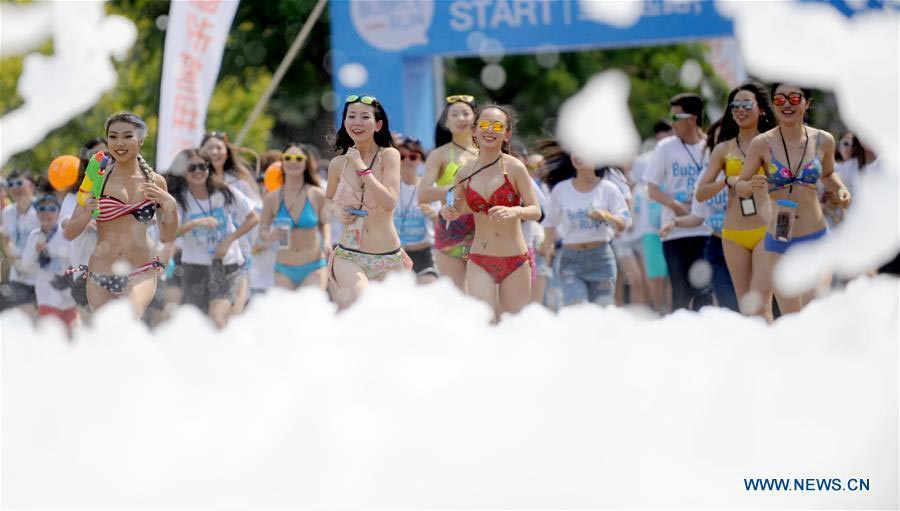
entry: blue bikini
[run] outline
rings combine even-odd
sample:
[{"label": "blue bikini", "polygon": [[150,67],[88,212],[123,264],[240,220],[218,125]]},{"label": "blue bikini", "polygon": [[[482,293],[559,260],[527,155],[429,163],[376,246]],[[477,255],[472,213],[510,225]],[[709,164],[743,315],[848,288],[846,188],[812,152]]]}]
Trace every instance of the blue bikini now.
[{"label": "blue bikini", "polygon": [[[283,225],[287,224],[291,225],[291,230],[298,229],[312,229],[318,227],[319,223],[319,219],[308,197],[308,195],[303,209],[300,215],[296,221],[292,218],[288,209],[284,201],[284,195],[282,190],[279,210],[274,219],[274,223]],[[301,285],[306,278],[312,273],[320,268],[327,266],[327,261],[323,258],[312,262],[300,265],[288,265],[276,262],[274,270],[288,278],[297,286]]]}]

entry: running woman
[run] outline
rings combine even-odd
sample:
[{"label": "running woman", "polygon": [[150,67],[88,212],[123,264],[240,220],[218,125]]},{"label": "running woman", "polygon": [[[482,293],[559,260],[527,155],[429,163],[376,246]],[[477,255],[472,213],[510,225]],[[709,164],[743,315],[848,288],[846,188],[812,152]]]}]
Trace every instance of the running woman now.
[{"label": "running woman", "polygon": [[105,122],[106,136],[112,160],[106,170],[106,176],[99,200],[88,194],[85,206],[78,205],[65,230],[66,239],[71,240],[80,235],[90,223],[94,209],[99,209],[97,220],[97,242],[87,267],[81,266],[82,276],[87,279],[87,298],[93,312],[114,298],[127,298],[139,319],[155,296],[158,273],[166,268],[152,253],[148,241],[147,228],[154,219],[158,222],[160,240],[167,243],[174,240],[177,227],[176,201],[168,192],[165,179],[154,171],[139,153],[148,131],[146,123],[137,115],[129,112],[120,112],[109,117]]},{"label": "running woman", "polygon": [[382,280],[389,271],[410,269],[413,264],[402,250],[400,239],[393,222],[393,210],[397,205],[400,183],[400,154],[393,146],[387,113],[379,101],[374,96],[353,94],[345,98],[341,125],[336,135],[335,149],[339,154],[329,162],[326,198],[331,201],[330,209],[345,227],[329,262],[329,274],[334,298],[341,310],[354,303],[371,281]]},{"label": "running woman", "polygon": [[[809,242],[825,236],[828,230],[815,188],[820,180],[837,199],[838,204],[845,208],[850,205],[851,195],[835,172],[835,142],[831,133],[804,125],[803,118],[810,106],[810,91],[789,83],[776,83],[771,86],[772,101],[779,126],[756,136],[750,145],[736,189],[739,197],[746,199],[767,188],[773,205],[773,217],[765,234],[764,247],[767,256],[766,281],[771,283],[773,270],[783,254],[794,245]],[[780,311],[784,314],[799,311],[813,298],[814,292],[800,296],[787,296],[774,289]],[[786,228],[788,216],[794,216],[788,233],[776,232],[777,221],[782,220]],[[766,174],[757,172],[761,166]],[[777,239],[776,234],[788,234]]]},{"label": "running woman", "polygon": [[551,188],[550,204],[545,221],[545,237],[541,249],[546,260],[552,260],[557,238],[563,242],[558,258],[558,269],[564,307],[586,302],[602,305],[612,305],[616,283],[617,265],[611,243],[616,233],[624,231],[630,224],[629,210],[625,197],[617,186],[606,177],[607,168],[596,169],[587,161],[564,152],[555,142],[542,145],[545,156],[544,167],[546,171],[544,180]]},{"label": "running woman", "polygon": [[[212,131],[204,135],[201,142],[201,148],[207,155],[212,163],[212,176],[239,191],[253,202],[255,214],[259,217],[263,207],[262,198],[254,177],[247,164],[238,154],[239,149],[230,142],[227,133],[220,131]],[[248,236],[241,237],[239,244],[244,260],[241,274],[237,279],[237,286],[234,303],[231,313],[235,315],[242,313],[249,296],[249,267],[252,263],[253,246],[258,236],[258,229],[253,229]]]},{"label": "running woman", "polygon": [[[454,182],[456,174],[463,165],[477,158],[479,152],[472,138],[472,126],[477,108],[473,95],[453,95],[446,98],[446,103],[435,128],[435,149],[430,152],[425,164],[426,170],[419,187],[419,203],[429,203],[445,200],[446,194]],[[441,275],[449,276],[459,289],[464,289],[466,265],[465,256],[470,248],[474,234],[474,218],[468,213],[453,221],[443,221],[439,219],[435,224],[435,242],[437,267]]]},{"label": "running woman", "polygon": [[465,164],[456,175],[451,203],[444,206],[441,213],[444,219],[452,221],[469,212],[474,213],[475,235],[468,259],[465,282],[467,293],[488,303],[494,311],[495,323],[503,312],[517,313],[530,301],[532,273],[531,262],[521,225],[524,220],[540,220],[541,213],[534,187],[525,165],[509,153],[509,145],[515,125],[515,118],[510,107],[487,105],[479,109],[473,129],[475,138],[480,150],[478,158]]},{"label": "running woman", "polygon": [[261,239],[266,242],[275,242],[278,247],[274,269],[276,286],[293,290],[303,286],[315,286],[325,290],[327,283],[327,274],[325,270],[331,251],[331,238],[325,212],[325,196],[313,161],[300,144],[290,143],[282,151],[283,186],[265,195],[261,223]]},{"label": "running woman", "polygon": [[[727,204],[721,228],[721,240],[712,236],[707,251],[707,259],[714,259],[722,251],[740,309],[744,314],[761,316],[772,321],[771,300],[772,291],[767,277],[765,251],[761,242],[765,235],[769,209],[768,195],[762,189],[742,201],[736,197],[734,187],[739,180],[746,154],[754,137],[761,132],[774,128],[775,118],[770,106],[768,93],[761,84],[750,81],[732,90],[728,97],[730,113],[724,116],[716,142],[710,157],[710,165],[701,177],[696,193],[697,202],[704,203],[714,199],[727,189]],[[714,243],[721,243],[721,251],[716,249]],[[764,174],[762,167],[758,172]],[[724,179],[719,178],[724,172]]]},{"label": "running woman", "polygon": [[181,151],[174,160],[170,173],[172,192],[176,199],[179,224],[177,231],[178,236],[183,236],[181,246],[182,283],[185,303],[196,306],[210,317],[219,328],[223,328],[233,313],[233,305],[238,296],[238,287],[244,260],[238,241],[258,224],[252,201],[236,189],[211,176],[212,163],[202,150],[193,148]]}]

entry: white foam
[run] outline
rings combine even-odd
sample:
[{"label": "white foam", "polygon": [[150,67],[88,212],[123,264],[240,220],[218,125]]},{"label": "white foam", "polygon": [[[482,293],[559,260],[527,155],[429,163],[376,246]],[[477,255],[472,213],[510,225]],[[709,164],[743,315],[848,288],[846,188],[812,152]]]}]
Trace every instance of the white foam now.
[{"label": "white foam", "polygon": [[[537,306],[489,327],[490,310],[481,303],[462,297],[447,281],[416,288],[409,277],[373,285],[355,307],[337,316],[319,291],[271,292],[219,334],[194,309],[180,308],[172,321],[152,334],[134,322],[124,302],[98,312],[95,329],[81,332],[74,347],[64,342],[61,328],[34,331],[17,312],[2,315],[3,461],[4,506],[43,507],[404,507],[815,506],[897,506],[897,280],[864,280],[772,326],[714,308],[650,321],[622,309],[587,306],[565,309],[558,317]],[[872,487],[869,493],[747,493],[742,484],[746,477],[868,477]]]}]

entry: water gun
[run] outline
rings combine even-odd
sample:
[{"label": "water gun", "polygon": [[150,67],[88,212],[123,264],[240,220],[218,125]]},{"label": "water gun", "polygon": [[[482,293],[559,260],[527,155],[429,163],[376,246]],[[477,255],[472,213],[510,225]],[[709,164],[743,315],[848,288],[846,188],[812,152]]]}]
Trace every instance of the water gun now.
[{"label": "water gun", "polygon": [[[103,151],[99,151],[92,156],[85,170],[85,175],[77,194],[77,203],[83,207],[86,203],[87,195],[92,194],[95,198],[99,199],[106,177],[106,171],[109,161],[109,157],[105,155]],[[99,209],[95,209],[92,213],[92,217],[96,219],[99,215]]]}]

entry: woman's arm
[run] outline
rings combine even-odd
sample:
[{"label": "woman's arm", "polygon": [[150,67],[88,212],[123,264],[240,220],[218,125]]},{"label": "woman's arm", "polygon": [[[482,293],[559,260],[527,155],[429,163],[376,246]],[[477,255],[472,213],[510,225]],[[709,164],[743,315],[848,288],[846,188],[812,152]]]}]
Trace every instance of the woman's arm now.
[{"label": "woman's arm", "polygon": [[841,207],[846,208],[850,205],[852,198],[849,190],[835,171],[835,161],[834,156],[835,150],[835,142],[833,136],[825,130],[819,130],[817,136],[819,139],[822,152],[822,174],[821,179],[825,188],[837,197],[838,203]]},{"label": "woman's arm", "polygon": [[698,201],[703,202],[709,200],[727,186],[733,186],[733,182],[729,183],[729,179],[736,182],[735,178],[727,178],[721,181],[717,180],[725,165],[725,156],[727,152],[728,142],[724,142],[717,145],[713,150],[710,157],[710,162],[707,168],[701,176],[696,189],[695,196]]},{"label": "woman's arm", "polygon": [[675,227],[688,228],[697,227],[704,223],[704,218],[691,214],[675,217],[660,228],[659,235],[663,237],[667,236]]},{"label": "woman's arm", "polygon": [[240,226],[232,233],[225,238],[217,247],[215,252],[214,259],[223,259],[232,243],[248,233],[251,230],[259,223],[259,218],[256,213],[251,210],[244,219]]},{"label": "woman's arm", "polygon": [[381,180],[377,179],[372,172],[360,177],[361,181],[365,187],[365,193],[370,195],[379,206],[388,211],[393,210],[396,206],[399,195],[400,181],[400,152],[393,148],[385,148],[382,152],[382,175]]},{"label": "woman's arm", "polygon": [[753,191],[765,187],[768,178],[757,173],[760,167],[764,168],[767,163],[765,156],[768,146],[765,136],[761,134],[755,137],[750,144],[738,182],[734,184],[737,195],[742,198],[747,198],[753,195]]},{"label": "woman's arm", "polygon": [[509,174],[513,177],[512,181],[519,195],[522,199],[523,206],[508,207],[502,206],[495,206],[489,209],[488,216],[493,220],[501,220],[517,218],[523,221],[530,220],[538,221],[541,215],[540,205],[538,204],[537,195],[526,168],[519,160],[512,157],[503,155]]},{"label": "woman's arm", "polygon": [[436,149],[430,153],[425,162],[425,172],[418,185],[417,200],[421,203],[429,203],[437,201],[443,202],[449,187],[442,187],[436,186],[436,182],[439,176],[441,170],[445,165],[444,158],[446,151],[440,149]]},{"label": "woman's arm", "polygon": [[85,202],[85,206],[78,205],[74,210],[72,215],[63,227],[63,235],[66,240],[71,241],[78,237],[92,220],[92,212],[96,206],[96,198],[89,194]]},{"label": "woman's arm", "polygon": [[331,239],[330,225],[327,220],[327,201],[323,192],[320,188],[314,187],[309,189],[308,193],[311,194],[311,201],[316,209],[319,222],[318,226],[323,242],[323,247],[326,253],[330,252],[332,244]]},{"label": "woman's arm", "polygon": [[159,233],[160,241],[164,243],[174,241],[177,235],[178,223],[178,219],[176,210],[177,204],[174,198],[168,193],[165,178],[158,174],[153,176],[153,182],[143,184],[141,190],[146,198],[160,204],[161,213],[157,215],[157,221],[159,228]]}]

